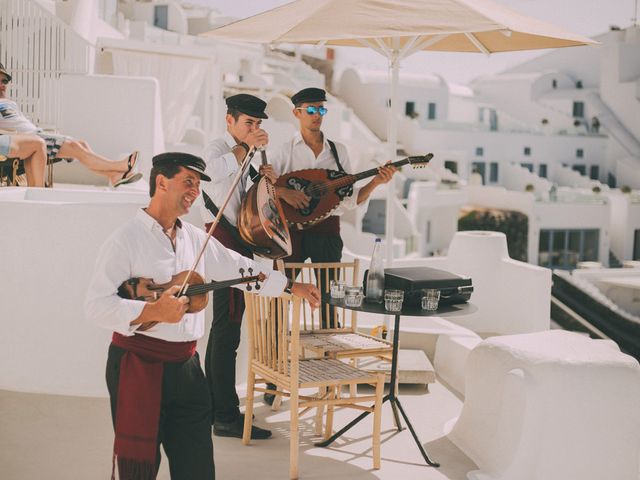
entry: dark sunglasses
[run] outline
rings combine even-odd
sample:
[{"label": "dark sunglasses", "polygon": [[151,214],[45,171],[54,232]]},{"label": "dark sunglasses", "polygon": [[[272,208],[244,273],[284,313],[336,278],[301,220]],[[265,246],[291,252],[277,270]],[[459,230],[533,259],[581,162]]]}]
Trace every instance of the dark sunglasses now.
[{"label": "dark sunglasses", "polygon": [[8,84],[12,81],[6,78],[2,78],[0,81],[3,85],[7,85]]},{"label": "dark sunglasses", "polygon": [[314,115],[318,113],[321,115],[319,116],[324,116],[327,112],[328,111],[326,107],[322,106],[318,107],[319,106],[308,106],[306,107],[299,107],[296,109],[306,111],[306,113],[310,115]]}]

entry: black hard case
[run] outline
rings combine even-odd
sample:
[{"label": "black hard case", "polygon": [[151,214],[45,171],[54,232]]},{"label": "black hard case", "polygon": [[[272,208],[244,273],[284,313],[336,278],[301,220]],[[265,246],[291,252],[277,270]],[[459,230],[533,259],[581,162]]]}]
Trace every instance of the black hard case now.
[{"label": "black hard case", "polygon": [[[470,299],[473,289],[471,278],[462,276],[442,270],[428,267],[402,267],[398,268],[386,268],[384,289],[402,289],[405,293],[404,303],[410,306],[420,306],[423,289],[440,289],[440,305],[448,305],[464,303]],[[365,271],[364,280],[364,288],[366,292],[366,280],[368,271]]]}]

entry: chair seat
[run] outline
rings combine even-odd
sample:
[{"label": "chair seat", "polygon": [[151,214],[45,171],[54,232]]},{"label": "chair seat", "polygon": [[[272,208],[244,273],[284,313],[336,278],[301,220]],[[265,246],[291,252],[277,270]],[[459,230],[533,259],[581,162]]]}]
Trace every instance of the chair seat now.
[{"label": "chair seat", "polygon": [[324,332],[301,332],[300,337],[300,343],[306,349],[318,352],[324,354],[330,354],[339,355],[348,353],[356,353],[359,355],[385,353],[391,350],[391,343],[362,334],[354,333]]},{"label": "chair seat", "polygon": [[372,382],[376,382],[376,375],[356,368],[339,360],[333,359],[323,358],[321,359],[308,359],[299,361],[299,386],[304,387],[330,385],[335,385],[352,381],[366,383],[369,378]]}]

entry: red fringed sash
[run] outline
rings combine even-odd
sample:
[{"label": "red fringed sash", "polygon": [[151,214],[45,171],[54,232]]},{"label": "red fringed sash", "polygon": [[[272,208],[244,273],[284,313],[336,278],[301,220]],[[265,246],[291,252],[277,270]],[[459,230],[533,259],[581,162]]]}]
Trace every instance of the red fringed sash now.
[{"label": "red fringed sash", "polygon": [[[156,479],[156,456],[161,400],[162,383],[164,362],[184,362],[195,354],[196,342],[169,342],[144,335],[124,336],[114,332],[111,343],[128,351],[121,358],[115,427],[114,462],[117,457],[120,480],[137,480]],[[112,469],[112,480],[116,477]]]}]

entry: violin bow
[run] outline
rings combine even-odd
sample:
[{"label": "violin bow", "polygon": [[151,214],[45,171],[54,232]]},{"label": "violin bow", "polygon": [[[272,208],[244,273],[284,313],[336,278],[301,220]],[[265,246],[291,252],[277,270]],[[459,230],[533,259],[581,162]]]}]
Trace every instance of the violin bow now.
[{"label": "violin bow", "polygon": [[251,147],[251,149],[246,153],[235,177],[226,195],[226,197],[208,231],[207,237],[194,263],[187,273],[178,293],[177,296],[183,295],[186,290],[191,275],[200,261],[209,240],[215,230],[232,195],[240,180],[246,171],[257,150],[255,147]]}]

